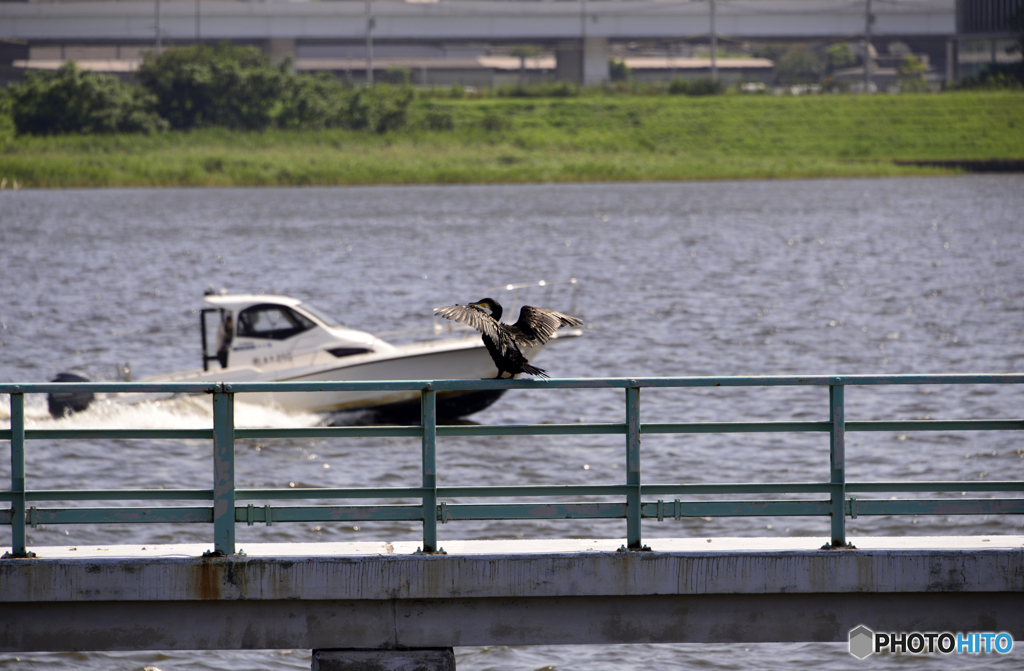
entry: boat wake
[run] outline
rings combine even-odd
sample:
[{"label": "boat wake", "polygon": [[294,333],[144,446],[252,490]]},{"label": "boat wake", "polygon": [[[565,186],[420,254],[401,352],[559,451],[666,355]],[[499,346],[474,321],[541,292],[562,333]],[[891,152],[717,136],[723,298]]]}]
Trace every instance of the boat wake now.
[{"label": "boat wake", "polygon": [[[213,427],[212,398],[208,396],[192,396],[127,404],[98,399],[87,410],[57,419],[50,417],[44,395],[29,395],[25,401],[26,429],[73,429],[77,430],[106,429],[205,429]],[[324,417],[313,413],[289,412],[272,406],[249,404],[236,397],[235,406],[235,423],[237,428],[303,428],[324,425]],[[10,429],[10,408],[5,404],[0,404],[0,429]]]}]

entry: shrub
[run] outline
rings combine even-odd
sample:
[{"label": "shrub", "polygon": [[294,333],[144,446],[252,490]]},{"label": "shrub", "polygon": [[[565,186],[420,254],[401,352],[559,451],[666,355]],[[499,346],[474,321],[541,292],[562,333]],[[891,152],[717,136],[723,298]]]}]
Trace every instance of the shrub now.
[{"label": "shrub", "polygon": [[68,61],[55,72],[29,72],[24,83],[10,88],[11,112],[17,133],[26,134],[101,133],[123,132],[150,132],[167,129],[167,123],[153,111],[155,99],[139,88],[123,82],[113,76],[80,70],[74,62]]},{"label": "shrub", "polygon": [[183,129],[213,125],[239,129],[256,130],[265,128],[273,123],[273,113],[288,85],[290,62],[286,62],[277,67],[271,67],[267,58],[255,47],[224,43],[214,47],[200,44],[168,50],[159,55],[148,53],[136,74],[142,85],[157,97],[156,111],[175,128]]},{"label": "shrub", "polygon": [[429,130],[442,131],[449,131],[454,129],[454,120],[450,110],[431,108],[426,110],[423,118],[422,125]]},{"label": "shrub", "polygon": [[839,43],[829,46],[825,51],[825,68],[828,73],[832,73],[838,70],[852,67],[856,65],[860,62],[860,58],[855,54],[848,43]]},{"label": "shrub", "polygon": [[480,121],[480,125],[485,131],[494,132],[506,130],[510,127],[510,123],[507,117],[492,110],[488,110]]},{"label": "shrub", "polygon": [[951,88],[966,90],[1024,90],[1023,77],[1019,78],[1013,73],[990,69],[975,77],[966,78]]},{"label": "shrub", "polygon": [[786,85],[819,83],[823,69],[823,65],[816,53],[806,46],[797,44],[791,47],[776,61],[774,71],[776,83]]},{"label": "shrub", "polygon": [[674,95],[685,95],[696,96],[715,95],[721,93],[725,90],[721,82],[716,81],[710,77],[702,77],[691,82],[681,78],[674,78],[670,83],[668,89],[669,94]]},{"label": "shrub", "polygon": [[402,129],[407,125],[408,110],[414,96],[413,90],[409,87],[392,87],[385,84],[372,88],[362,88],[355,91],[350,95],[342,126],[343,125],[355,130],[370,130],[380,133]]},{"label": "shrub", "polygon": [[897,67],[897,74],[901,92],[915,92],[926,91],[928,87],[925,77],[927,69],[917,57],[911,56],[907,56],[901,60]]},{"label": "shrub", "polygon": [[609,77],[612,82],[621,82],[628,81],[631,77],[631,70],[624,60],[619,60],[612,57],[609,61]]},{"label": "shrub", "polygon": [[347,125],[346,110],[350,95],[347,88],[327,73],[297,75],[287,79],[282,96],[281,105],[276,117],[276,125],[285,128],[321,128]]},{"label": "shrub", "polygon": [[709,77],[703,77],[695,80],[690,84],[690,88],[688,95],[694,96],[715,95],[723,92],[724,88],[721,82],[715,80]]},{"label": "shrub", "polygon": [[572,97],[580,95],[580,88],[576,85],[568,82],[560,81],[558,82],[545,82],[532,85],[517,84],[513,85],[503,85],[497,88],[493,92],[496,97],[520,97],[529,98],[552,97]]},{"label": "shrub", "polygon": [[380,78],[382,82],[401,86],[411,84],[413,76],[413,72],[412,68],[393,66],[389,66]]},{"label": "shrub", "polygon": [[690,83],[686,80],[675,76],[671,81],[668,88],[668,94],[675,95],[688,94],[690,90]]}]

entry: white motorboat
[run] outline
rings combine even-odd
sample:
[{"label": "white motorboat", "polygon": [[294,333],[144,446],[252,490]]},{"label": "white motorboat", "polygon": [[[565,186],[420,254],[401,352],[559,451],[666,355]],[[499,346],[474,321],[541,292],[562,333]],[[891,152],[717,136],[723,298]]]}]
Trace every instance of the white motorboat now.
[{"label": "white motorboat", "polygon": [[[143,382],[225,382],[474,379],[495,377],[498,371],[476,331],[460,325],[434,331],[449,331],[448,336],[396,346],[369,333],[348,328],[305,301],[285,296],[206,294],[200,316],[203,368],[139,379]],[[304,411],[332,415],[357,412],[364,421],[403,422],[419,421],[419,393],[414,391],[364,391],[356,392],[250,393],[239,395],[247,403],[274,405],[288,411]],[[438,418],[457,419],[482,410],[496,401],[505,390],[437,393]],[[49,411],[55,416],[84,409],[93,398],[87,394],[52,394],[49,398]],[[561,329],[546,345],[581,336],[581,328]],[[136,402],[143,400],[143,394],[119,394],[117,401]],[[85,381],[77,375],[62,372],[55,381]],[[523,351],[531,361],[544,345]],[[215,326],[218,332],[212,348],[209,335]],[[508,285],[509,290],[529,285]]]}]

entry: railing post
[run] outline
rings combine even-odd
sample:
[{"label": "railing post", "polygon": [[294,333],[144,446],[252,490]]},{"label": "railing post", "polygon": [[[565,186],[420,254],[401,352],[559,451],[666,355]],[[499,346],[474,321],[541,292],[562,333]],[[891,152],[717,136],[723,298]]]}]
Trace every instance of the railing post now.
[{"label": "railing post", "polygon": [[845,389],[841,378],[834,378],[829,385],[830,403],[830,479],[832,490],[830,495],[831,525],[831,545],[825,547],[847,547],[845,527]]},{"label": "railing post", "polygon": [[28,552],[26,546],[26,515],[27,511],[25,465],[25,437],[24,394],[15,392],[10,394],[11,454],[11,489],[14,499],[11,503],[12,545],[11,552],[5,553],[4,558],[19,558],[36,557],[35,553]]},{"label": "railing post", "polygon": [[422,461],[422,486],[425,490],[422,500],[423,524],[423,542],[422,553],[444,553],[443,549],[438,548],[437,535],[436,456],[436,393],[429,383],[421,392]]},{"label": "railing post", "polygon": [[235,554],[235,486],[234,441],[234,395],[225,384],[221,390],[213,392],[214,448],[214,519],[215,549],[211,554],[219,556]]},{"label": "railing post", "polygon": [[640,446],[641,442],[639,413],[640,409],[640,388],[632,386],[626,389],[627,456],[627,482],[632,488],[627,496],[627,507],[626,511],[627,521],[627,550],[639,550],[648,549],[642,544],[641,527],[641,463]]}]

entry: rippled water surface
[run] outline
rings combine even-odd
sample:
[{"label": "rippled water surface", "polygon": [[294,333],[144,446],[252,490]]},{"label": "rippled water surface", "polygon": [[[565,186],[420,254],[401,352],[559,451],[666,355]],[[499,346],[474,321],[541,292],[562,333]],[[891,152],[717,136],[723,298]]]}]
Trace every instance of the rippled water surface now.
[{"label": "rippled water surface", "polygon": [[[537,362],[555,377],[907,373],[1020,373],[1024,367],[1024,177],[658,184],[0,192],[0,381],[44,381],[63,370],[82,369],[95,379],[113,379],[116,365],[129,361],[136,377],[194,367],[200,359],[196,313],[204,288],[287,294],[309,300],[350,326],[379,334],[432,325],[432,307],[479,299],[489,287],[528,280],[579,280],[576,310],[588,325],[584,337],[549,349]],[[751,644],[459,648],[459,670],[507,669],[788,668],[862,668],[840,644]],[[644,437],[644,482],[820,481],[828,478],[828,440],[825,434],[735,434]],[[621,436],[444,439],[438,443],[439,484],[574,484],[622,482],[625,456]],[[199,441],[30,442],[27,461],[29,488],[210,487],[210,445]],[[413,439],[240,441],[237,447],[239,486],[418,486],[420,445]],[[1024,479],[1024,449],[1010,432],[903,433],[851,433],[846,437],[849,480]],[[643,391],[643,421],[825,420],[829,394],[821,387]],[[1008,386],[852,388],[847,391],[847,420],[1020,417],[1024,390]],[[0,668],[309,669],[309,651],[0,655]],[[481,423],[622,422],[622,391],[537,392],[512,392],[473,419]],[[42,398],[29,398],[29,427],[209,427],[212,422],[208,398],[126,407],[100,405],[67,420],[50,420]],[[825,536],[827,518],[709,518],[644,523],[644,539],[653,546],[665,536]],[[862,517],[848,522],[851,535],[1021,534],[1020,518],[994,517]],[[119,527],[48,527],[29,530],[29,544],[211,542],[211,528],[138,525]],[[625,522],[559,520],[546,522],[474,522],[439,526],[444,538],[623,537]],[[407,524],[239,526],[238,542],[337,540],[416,540],[421,529]],[[237,418],[245,426],[316,425],[321,417],[290,414],[240,403]],[[1007,658],[928,657],[928,668],[1019,667],[1024,656],[1016,651]],[[559,287],[530,302],[566,310],[572,298]],[[874,667],[897,668],[913,658],[870,659]],[[0,449],[0,482],[10,478],[6,442]],[[0,427],[10,425],[3,406]]]}]

